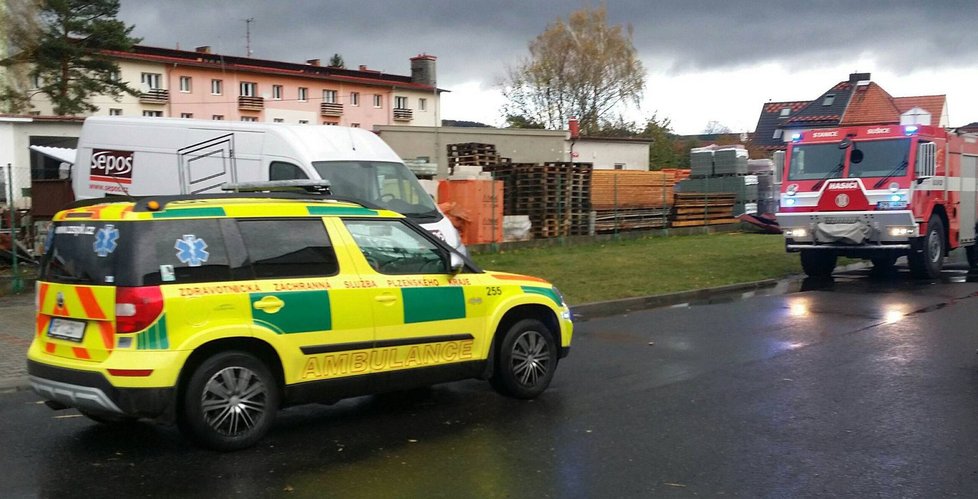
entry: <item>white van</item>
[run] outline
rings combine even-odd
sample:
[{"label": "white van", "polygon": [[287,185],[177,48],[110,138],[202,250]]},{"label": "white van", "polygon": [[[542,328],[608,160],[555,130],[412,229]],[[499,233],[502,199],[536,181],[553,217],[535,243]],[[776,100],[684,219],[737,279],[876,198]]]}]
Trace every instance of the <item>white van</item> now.
[{"label": "white van", "polygon": [[220,192],[222,184],[274,180],[305,179],[324,179],[329,181],[334,195],[359,199],[404,214],[464,253],[465,249],[457,231],[393,150],[374,133],[357,128],[311,125],[289,125],[274,123],[212,121],[172,118],[89,117],[84,123],[71,176],[75,199],[122,195],[135,196]]}]

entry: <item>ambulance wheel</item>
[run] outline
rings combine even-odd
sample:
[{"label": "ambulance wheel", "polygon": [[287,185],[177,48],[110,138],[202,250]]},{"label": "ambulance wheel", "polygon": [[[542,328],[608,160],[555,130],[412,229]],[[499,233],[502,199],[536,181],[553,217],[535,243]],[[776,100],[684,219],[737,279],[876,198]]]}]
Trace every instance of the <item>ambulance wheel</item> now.
[{"label": "ambulance wheel", "polygon": [[978,245],[973,245],[965,248],[967,260],[970,269],[978,269]]},{"label": "ambulance wheel", "polygon": [[191,375],[182,396],[182,406],[178,419],[179,428],[192,440],[205,447],[220,451],[231,451],[247,448],[258,442],[271,427],[280,401],[279,389],[275,379],[265,364],[250,354],[238,351],[218,353],[205,360]]},{"label": "ambulance wheel", "polygon": [[812,250],[802,250],[800,255],[802,267],[805,274],[810,277],[816,277],[821,278],[830,277],[836,265],[837,257],[834,253],[824,251]]},{"label": "ambulance wheel", "polygon": [[925,279],[935,279],[940,276],[945,252],[945,240],[944,225],[940,217],[933,215],[929,220],[927,226],[927,233],[924,238],[922,252],[911,252],[908,261],[911,272],[914,277]]},{"label": "ambulance wheel", "polygon": [[524,319],[511,326],[502,338],[496,357],[496,364],[490,382],[494,389],[503,395],[521,399],[530,399],[536,397],[548,387],[554,375],[558,357],[558,351],[553,332],[537,319]]}]

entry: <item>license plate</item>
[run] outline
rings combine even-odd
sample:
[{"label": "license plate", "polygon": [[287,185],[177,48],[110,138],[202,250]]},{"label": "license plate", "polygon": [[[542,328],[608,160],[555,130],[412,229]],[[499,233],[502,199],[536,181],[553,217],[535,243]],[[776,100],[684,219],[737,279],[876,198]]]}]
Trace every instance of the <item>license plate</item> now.
[{"label": "license plate", "polygon": [[77,342],[81,342],[84,335],[86,322],[70,320],[59,318],[53,318],[49,326],[48,336],[54,338]]},{"label": "license plate", "polygon": [[877,204],[877,209],[884,210],[896,210],[905,209],[908,207],[908,203],[905,201],[882,201]]}]

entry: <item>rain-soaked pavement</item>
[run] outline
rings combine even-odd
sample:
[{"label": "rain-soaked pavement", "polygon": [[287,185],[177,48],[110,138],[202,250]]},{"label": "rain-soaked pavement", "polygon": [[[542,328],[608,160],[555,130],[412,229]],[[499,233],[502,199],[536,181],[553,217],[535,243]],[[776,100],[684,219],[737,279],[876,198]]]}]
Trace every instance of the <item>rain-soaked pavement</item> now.
[{"label": "rain-soaked pavement", "polygon": [[332,406],[307,406],[283,410],[271,434],[255,449],[225,455],[194,449],[171,427],[145,423],[122,429],[102,428],[71,411],[51,412],[29,392],[0,393],[0,494],[4,497],[173,497],[285,496],[294,497],[577,497],[799,496],[896,497],[978,496],[978,284],[961,269],[949,269],[938,283],[913,281],[904,272],[879,276],[867,270],[846,273],[829,282],[796,282],[754,293],[579,322],[571,355],[560,366],[550,391],[528,403],[499,397],[485,383],[471,380],[408,393],[354,399]]}]

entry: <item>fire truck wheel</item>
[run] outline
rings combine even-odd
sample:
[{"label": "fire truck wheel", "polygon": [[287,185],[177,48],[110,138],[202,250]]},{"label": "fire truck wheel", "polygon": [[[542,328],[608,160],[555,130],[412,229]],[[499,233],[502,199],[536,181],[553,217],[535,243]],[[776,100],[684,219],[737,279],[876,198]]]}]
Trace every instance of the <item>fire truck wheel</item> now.
[{"label": "fire truck wheel", "polygon": [[945,240],[944,225],[940,217],[932,216],[928,222],[927,233],[923,242],[923,251],[911,253],[908,259],[911,272],[916,278],[933,279],[939,277],[942,267],[945,250]]},{"label": "fire truck wheel", "polygon": [[974,245],[966,247],[966,252],[967,260],[970,269],[974,269],[978,268],[978,245]]},{"label": "fire truck wheel", "polygon": [[802,250],[800,255],[801,259],[802,267],[806,275],[810,277],[830,277],[836,265],[837,255],[829,252],[813,250]]},{"label": "fire truck wheel", "polygon": [[895,265],[898,258],[897,256],[889,255],[887,256],[883,256],[873,257],[871,261],[874,267],[881,270],[887,270],[892,269]]}]

